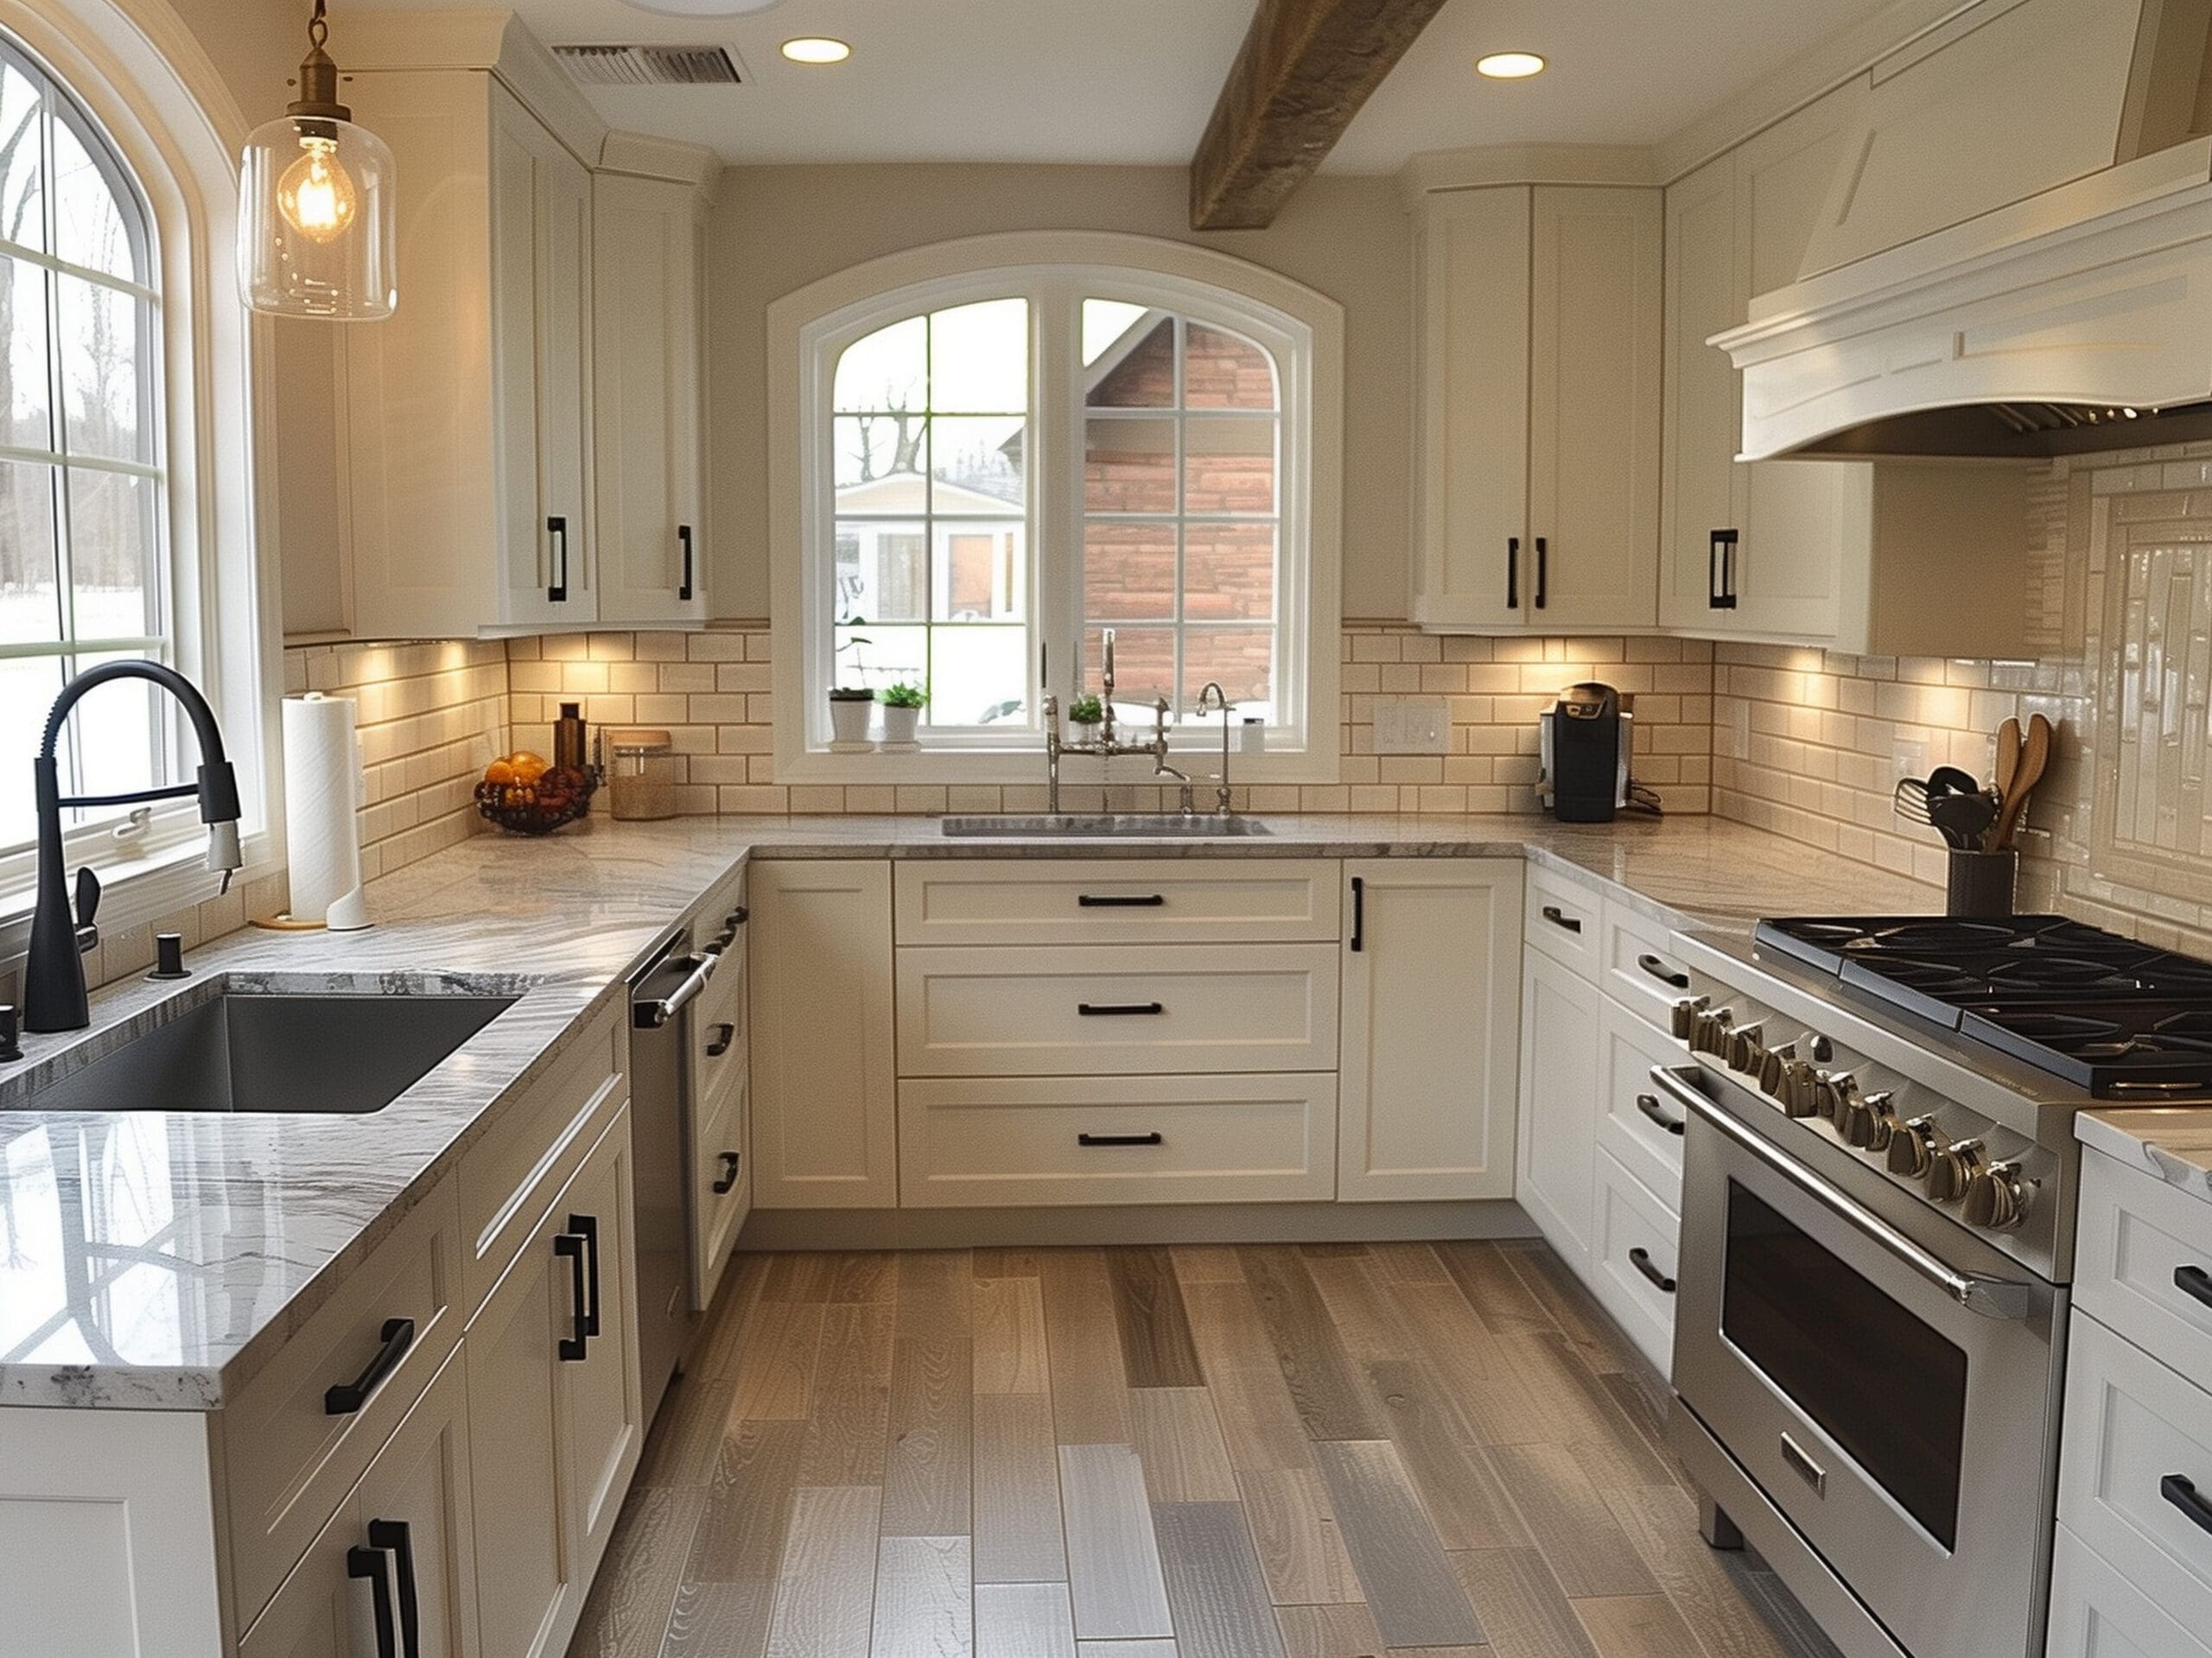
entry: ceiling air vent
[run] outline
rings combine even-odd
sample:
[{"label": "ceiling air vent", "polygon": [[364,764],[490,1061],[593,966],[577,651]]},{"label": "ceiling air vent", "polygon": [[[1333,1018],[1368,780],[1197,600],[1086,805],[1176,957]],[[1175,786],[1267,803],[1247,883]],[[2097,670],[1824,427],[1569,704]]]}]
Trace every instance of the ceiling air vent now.
[{"label": "ceiling air vent", "polygon": [[578,83],[589,86],[671,86],[738,85],[742,82],[735,60],[728,50],[717,46],[645,45],[556,45],[552,49]]}]

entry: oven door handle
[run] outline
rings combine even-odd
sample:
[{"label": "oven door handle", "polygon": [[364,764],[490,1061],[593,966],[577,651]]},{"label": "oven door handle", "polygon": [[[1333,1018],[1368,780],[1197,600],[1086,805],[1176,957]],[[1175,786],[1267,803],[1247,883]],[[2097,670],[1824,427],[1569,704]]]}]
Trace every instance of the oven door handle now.
[{"label": "oven door handle", "polygon": [[2031,1317],[2043,1300],[2035,1286],[1956,1271],[1835,1185],[1798,1164],[1726,1112],[1698,1086],[1701,1067],[1658,1065],[1649,1070],[1652,1083],[1705,1122],[1717,1129],[1967,1310],[1993,1319],[2017,1320]]}]

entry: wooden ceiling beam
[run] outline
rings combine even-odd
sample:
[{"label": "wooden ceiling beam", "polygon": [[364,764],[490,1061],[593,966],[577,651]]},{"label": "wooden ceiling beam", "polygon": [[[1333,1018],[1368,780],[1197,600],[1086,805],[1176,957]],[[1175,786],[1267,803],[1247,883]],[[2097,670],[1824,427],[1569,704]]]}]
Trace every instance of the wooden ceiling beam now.
[{"label": "wooden ceiling beam", "polygon": [[1262,0],[1192,163],[1192,225],[1199,231],[1263,228],[1325,158],[1363,105],[1444,3],[1444,0]]}]

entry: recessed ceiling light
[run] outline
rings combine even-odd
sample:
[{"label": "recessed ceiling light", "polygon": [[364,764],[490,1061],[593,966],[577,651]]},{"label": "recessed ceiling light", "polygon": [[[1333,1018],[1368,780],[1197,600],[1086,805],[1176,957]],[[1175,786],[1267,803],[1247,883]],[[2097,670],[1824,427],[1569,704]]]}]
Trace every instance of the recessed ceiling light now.
[{"label": "recessed ceiling light", "polygon": [[798,37],[783,41],[780,50],[783,56],[794,62],[810,65],[825,65],[841,62],[850,57],[853,49],[847,42],[830,37]]},{"label": "recessed ceiling light", "polygon": [[1547,66],[1545,58],[1533,53],[1510,51],[1484,55],[1477,61],[1476,68],[1479,73],[1488,78],[1507,79],[1529,78],[1541,73]]}]

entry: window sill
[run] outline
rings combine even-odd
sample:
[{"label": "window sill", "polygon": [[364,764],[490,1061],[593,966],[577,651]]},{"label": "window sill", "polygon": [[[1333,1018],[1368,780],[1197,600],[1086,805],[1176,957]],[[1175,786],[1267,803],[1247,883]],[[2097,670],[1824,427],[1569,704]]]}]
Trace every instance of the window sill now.
[{"label": "window sill", "polygon": [[[780,785],[1043,785],[1046,780],[1046,761],[1041,737],[1034,747],[1015,749],[841,753],[817,750],[778,756],[775,781]],[[1235,785],[1334,784],[1340,776],[1337,754],[1277,751],[1251,754],[1231,752],[1229,772]],[[1064,755],[1060,775],[1064,783],[1136,785],[1153,781],[1151,761],[1142,754],[1118,757],[1109,764],[1090,755]],[[1173,749],[1170,760],[1200,783],[1210,783],[1221,765],[1218,746]]]},{"label": "window sill", "polygon": [[[114,938],[136,929],[177,917],[181,912],[216,897],[220,878],[205,869],[205,839],[196,835],[188,842],[124,863],[111,862],[97,869],[103,881],[98,922],[105,937]],[[26,952],[35,897],[32,888],[0,893],[0,965],[14,966]],[[232,877],[231,892],[279,868],[265,832],[248,835],[244,842],[245,866]]]}]

